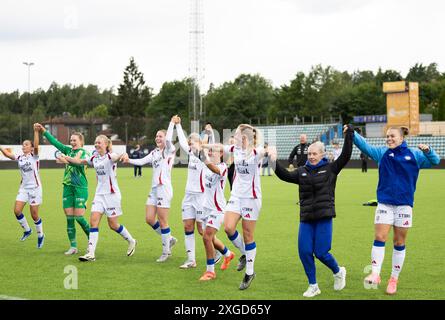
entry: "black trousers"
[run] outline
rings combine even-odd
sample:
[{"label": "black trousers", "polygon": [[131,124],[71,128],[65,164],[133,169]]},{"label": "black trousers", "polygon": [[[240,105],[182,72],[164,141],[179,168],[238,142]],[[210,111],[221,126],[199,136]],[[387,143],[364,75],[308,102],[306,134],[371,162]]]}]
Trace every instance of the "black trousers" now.
[{"label": "black trousers", "polygon": [[367,172],[367,161],[362,161],[362,172]]},{"label": "black trousers", "polygon": [[140,176],[142,175],[142,167],[140,166],[134,166],[134,176],[136,177],[137,175]]}]

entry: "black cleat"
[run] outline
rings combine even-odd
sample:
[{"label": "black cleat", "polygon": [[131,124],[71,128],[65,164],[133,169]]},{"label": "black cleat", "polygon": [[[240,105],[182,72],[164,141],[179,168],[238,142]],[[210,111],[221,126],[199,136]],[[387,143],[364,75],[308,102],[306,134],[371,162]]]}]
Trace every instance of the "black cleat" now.
[{"label": "black cleat", "polygon": [[256,274],[254,273],[251,275],[249,275],[245,274],[243,279],[241,283],[239,288],[240,290],[244,290],[248,288],[251,284],[253,280],[254,279]]},{"label": "black cleat", "polygon": [[246,264],[246,255],[242,255],[239,259],[239,262],[237,266],[237,271],[241,271],[245,268]]}]

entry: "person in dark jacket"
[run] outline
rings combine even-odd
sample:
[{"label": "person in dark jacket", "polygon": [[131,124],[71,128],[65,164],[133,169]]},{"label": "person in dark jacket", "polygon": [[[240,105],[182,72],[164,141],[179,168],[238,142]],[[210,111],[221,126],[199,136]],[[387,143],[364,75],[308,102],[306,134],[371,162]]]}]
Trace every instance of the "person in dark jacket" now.
[{"label": "person in dark jacket", "polygon": [[316,270],[314,256],[331,269],[334,275],[334,290],[342,290],[346,284],[346,268],[339,266],[332,254],[328,253],[331,249],[333,224],[332,219],[336,216],[335,207],[335,191],[337,176],[350,159],[352,152],[353,130],[352,126],[344,126],[345,140],[341,154],[336,161],[329,163],[325,155],[324,143],[318,142],[311,144],[308,150],[308,159],[305,165],[291,172],[281,166],[276,160],[276,154],[271,154],[271,160],[276,163],[275,174],[281,180],[299,185],[300,211],[300,223],[298,239],[299,255],[309,281],[309,288],[304,292],[303,297],[313,297],[321,293],[316,280]]},{"label": "person in dark jacket", "polygon": [[367,165],[368,157],[362,152],[360,153],[361,165],[362,173],[366,173],[367,171]]},{"label": "person in dark jacket", "polygon": [[412,210],[414,203],[414,194],[420,169],[439,164],[440,158],[429,145],[419,144],[417,148],[409,148],[404,137],[408,135],[408,127],[392,127],[387,130],[386,137],[386,146],[372,146],[358,133],[354,133],[354,144],[366,155],[378,163],[379,179],[377,190],[377,206],[375,214],[375,237],[371,253],[372,271],[364,280],[364,286],[376,288],[381,281],[380,273],[385,253],[385,243],[392,227],[394,231],[394,246],[392,260],[392,272],[385,292],[392,295],[397,292],[398,278],[403,266],[405,258],[405,246],[408,229],[412,226]]},{"label": "person in dark jacket", "polygon": [[[137,144],[135,149],[131,154],[131,159],[140,159],[144,157],[144,154],[139,144]],[[134,177],[141,177],[142,175],[142,167],[140,166],[136,166],[135,164],[134,169]]]},{"label": "person in dark jacket", "polygon": [[289,156],[288,161],[290,169],[292,164],[293,167],[293,162],[296,155],[297,158],[297,167],[300,167],[305,165],[307,160],[308,154],[308,148],[310,144],[307,142],[307,138],[306,134],[301,134],[300,137],[300,144],[294,147],[294,148]]}]

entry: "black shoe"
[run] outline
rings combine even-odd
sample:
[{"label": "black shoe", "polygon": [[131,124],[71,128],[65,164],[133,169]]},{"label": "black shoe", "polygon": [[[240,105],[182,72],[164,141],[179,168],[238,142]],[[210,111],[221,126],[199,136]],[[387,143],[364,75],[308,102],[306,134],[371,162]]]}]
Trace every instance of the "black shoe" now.
[{"label": "black shoe", "polygon": [[251,284],[253,280],[254,279],[256,274],[254,273],[251,275],[249,275],[245,274],[243,279],[241,283],[239,288],[240,290],[244,290],[248,288]]},{"label": "black shoe", "polygon": [[237,271],[241,271],[245,268],[246,264],[246,255],[242,255],[239,259],[239,262],[237,266]]}]

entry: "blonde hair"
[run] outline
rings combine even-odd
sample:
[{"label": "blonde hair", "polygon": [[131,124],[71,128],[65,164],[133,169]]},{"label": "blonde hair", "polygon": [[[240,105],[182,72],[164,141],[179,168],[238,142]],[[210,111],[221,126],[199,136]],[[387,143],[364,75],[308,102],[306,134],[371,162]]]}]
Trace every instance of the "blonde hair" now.
[{"label": "blonde hair", "polygon": [[324,143],[320,141],[317,141],[313,143],[309,146],[309,148],[314,147],[315,147],[323,154],[327,153],[326,152],[325,149],[325,145]]},{"label": "blonde hair", "polygon": [[199,134],[195,133],[191,133],[188,137],[189,142],[190,141],[194,140],[192,141],[196,141],[200,143],[201,143],[200,137]]},{"label": "blonde hair", "polygon": [[100,135],[96,137],[96,140],[99,139],[106,142],[106,151],[108,152],[112,152],[112,142],[107,136],[103,135]]},{"label": "blonde hair", "polygon": [[[246,135],[249,139],[249,144],[252,145],[254,146],[252,147],[257,147],[260,139],[260,134],[258,129],[248,124],[240,124],[237,129],[238,130],[239,129],[241,133],[241,134]],[[251,139],[249,138],[252,137]]]},{"label": "blonde hair", "polygon": [[81,143],[81,147],[85,146],[84,145],[84,137],[82,133],[80,132],[75,132],[71,133],[71,136],[74,135],[78,137]]}]

